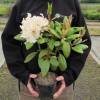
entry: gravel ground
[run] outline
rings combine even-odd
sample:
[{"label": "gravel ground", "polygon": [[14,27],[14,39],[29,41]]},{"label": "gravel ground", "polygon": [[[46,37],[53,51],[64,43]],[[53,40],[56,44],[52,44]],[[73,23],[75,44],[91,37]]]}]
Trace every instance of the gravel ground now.
[{"label": "gravel ground", "polygon": [[[80,75],[77,81],[76,82],[75,91],[75,95],[74,100],[100,100],[100,76],[99,78],[100,72],[100,66],[98,65],[97,64],[92,58],[93,57],[89,56],[85,66]],[[17,80],[10,75],[9,72],[6,67],[6,63],[0,70],[0,100],[18,100],[18,89],[17,82],[18,84]]]},{"label": "gravel ground", "polygon": [[91,56],[89,56],[85,66],[81,74],[76,82],[75,95],[75,100],[100,100],[100,75],[99,77],[100,73],[100,65],[99,65],[95,62]]}]

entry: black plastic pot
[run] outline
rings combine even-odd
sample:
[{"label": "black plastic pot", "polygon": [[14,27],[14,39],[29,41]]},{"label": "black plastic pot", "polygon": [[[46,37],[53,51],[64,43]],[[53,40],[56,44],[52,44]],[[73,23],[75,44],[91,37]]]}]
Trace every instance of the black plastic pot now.
[{"label": "black plastic pot", "polygon": [[[35,79],[34,80],[36,86],[34,87],[38,87],[35,89],[37,90],[39,94],[39,98],[42,100],[53,100],[53,94],[55,93],[56,89],[57,82],[56,79],[56,74],[55,74],[51,72],[49,72],[47,76],[43,78],[43,77],[40,76],[42,75],[37,75],[39,76]],[[34,84],[34,83],[33,82],[33,84]]]},{"label": "black plastic pot", "polygon": [[54,84],[46,86],[44,85],[45,86],[37,84],[39,95],[39,96],[41,99],[42,100],[52,100],[53,99],[53,95],[55,91],[56,83],[54,83]]}]

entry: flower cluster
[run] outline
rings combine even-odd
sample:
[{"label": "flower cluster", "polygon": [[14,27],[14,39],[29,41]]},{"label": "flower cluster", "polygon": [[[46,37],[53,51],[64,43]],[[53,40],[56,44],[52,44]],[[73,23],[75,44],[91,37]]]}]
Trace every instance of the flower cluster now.
[{"label": "flower cluster", "polygon": [[25,19],[24,17],[22,21],[22,25],[20,25],[20,27],[22,31],[21,34],[22,32],[21,37],[25,38],[27,42],[30,42],[35,43],[40,36],[41,36],[41,32],[42,32],[46,31],[44,29],[48,26],[49,22],[47,18],[44,18],[43,14],[40,15],[42,16],[35,16],[31,17],[33,16],[29,13],[26,15],[28,15]]}]

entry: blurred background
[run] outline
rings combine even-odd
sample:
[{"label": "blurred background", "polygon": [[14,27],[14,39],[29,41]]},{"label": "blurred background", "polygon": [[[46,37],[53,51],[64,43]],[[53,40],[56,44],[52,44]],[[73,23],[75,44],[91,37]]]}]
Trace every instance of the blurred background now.
[{"label": "blurred background", "polygon": [[[76,82],[75,91],[75,95],[74,100],[100,100],[100,42],[99,44],[100,40],[100,0],[80,0],[80,4],[81,6],[82,12],[84,16],[85,17],[89,32],[91,36],[92,42],[92,47],[91,51],[84,68],[81,74]],[[16,79],[12,77],[7,69],[7,67],[4,58],[2,50],[1,39],[1,37],[0,40],[0,75],[0,100],[18,100],[18,87],[17,83],[18,83]],[[2,33],[6,23],[9,17],[11,10],[12,7],[15,1],[16,0],[0,0],[0,36],[1,36]]]}]

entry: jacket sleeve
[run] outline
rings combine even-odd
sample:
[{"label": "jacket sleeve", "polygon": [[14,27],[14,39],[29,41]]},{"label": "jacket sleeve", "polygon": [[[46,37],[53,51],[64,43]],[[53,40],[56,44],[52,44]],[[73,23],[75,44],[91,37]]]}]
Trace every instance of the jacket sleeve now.
[{"label": "jacket sleeve", "polygon": [[[28,80],[29,76],[29,73],[25,66],[26,66],[23,61],[24,59],[23,60],[23,55],[21,47],[21,42],[16,41],[14,38],[14,36],[20,32],[20,30],[18,22],[18,15],[20,11],[20,3],[18,2],[13,6],[12,11],[10,17],[3,32],[1,37],[2,41],[3,50],[6,62],[9,70],[13,76],[14,76],[21,81],[22,81],[23,84],[27,85]],[[20,1],[22,0],[18,0]]]},{"label": "jacket sleeve", "polygon": [[77,14],[77,18],[74,20],[76,20],[74,24],[76,26],[85,26],[86,31],[85,35],[83,39],[87,39],[86,43],[85,41],[84,44],[88,45],[88,49],[85,50],[83,54],[79,54],[73,51],[72,52],[68,60],[69,62],[69,69],[66,70],[63,74],[66,84],[66,86],[68,86],[72,84],[78,77],[82,69],[83,68],[86,61],[86,59],[90,51],[91,47],[91,42],[90,35],[89,35],[87,27],[83,16],[81,12],[78,0],[74,0]]}]

